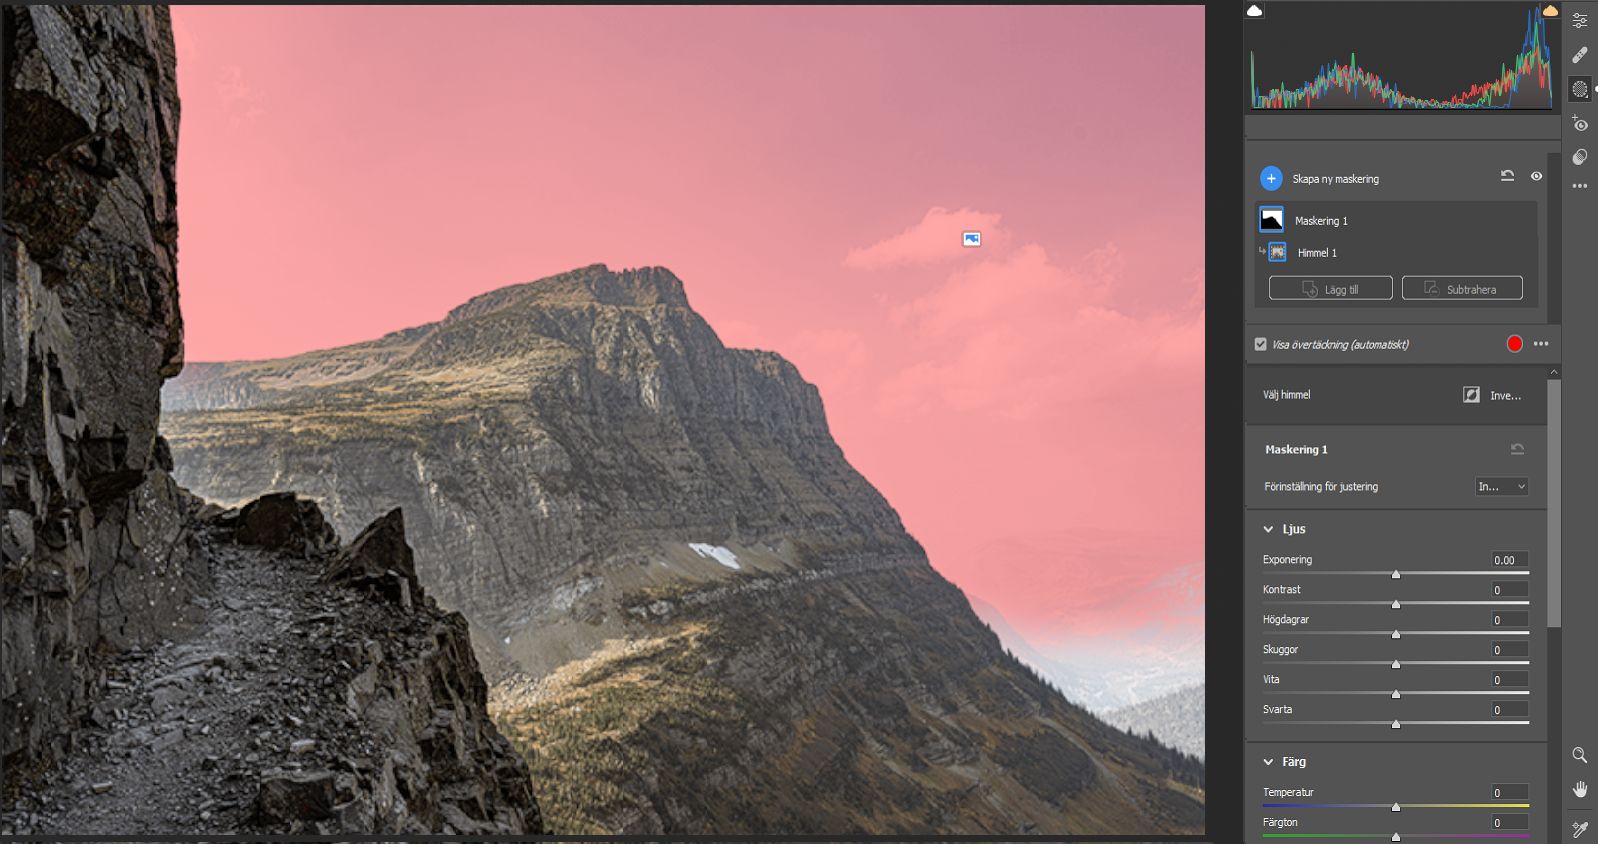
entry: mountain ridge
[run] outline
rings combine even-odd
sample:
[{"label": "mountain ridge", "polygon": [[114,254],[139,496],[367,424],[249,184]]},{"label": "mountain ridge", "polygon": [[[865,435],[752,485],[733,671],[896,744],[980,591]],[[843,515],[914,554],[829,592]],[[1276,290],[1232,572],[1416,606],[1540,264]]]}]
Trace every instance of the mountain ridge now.
[{"label": "mountain ridge", "polygon": [[[530,305],[603,306],[618,308],[664,307],[691,310],[682,281],[664,267],[629,268],[613,273],[605,264],[597,263],[535,281],[512,284],[475,295],[438,320],[391,331],[370,340],[274,358],[218,361],[189,361],[183,374],[185,387],[165,397],[165,408],[176,411],[223,409],[245,405],[258,406],[273,401],[272,392],[300,386],[323,386],[370,377],[409,355],[423,351],[419,344],[459,323]],[[267,381],[249,396],[207,392],[203,385],[220,380],[236,383]],[[317,364],[334,354],[367,356],[366,366],[332,371],[317,368]],[[775,353],[747,350],[752,355],[763,356]]]},{"label": "mountain ridge", "polygon": [[224,502],[290,486],[319,500],[341,530],[395,505],[404,507],[424,588],[471,619],[478,656],[492,684],[490,706],[503,731],[528,750],[536,782],[559,784],[538,798],[556,831],[663,832],[1017,831],[1050,828],[1192,830],[1202,824],[1202,772],[1196,761],[1109,727],[1055,693],[1004,652],[959,590],[936,573],[889,503],[848,462],[830,434],[820,392],[776,353],[728,349],[689,304],[682,280],[663,268],[618,271],[594,265],[478,295],[440,320],[374,341],[280,360],[237,363],[169,382],[165,426],[183,484]]},{"label": "mountain ridge", "polygon": [[[619,492],[631,500],[647,492],[648,501],[617,501],[651,527],[669,527],[681,541],[724,540],[736,529],[782,534],[781,519],[804,523],[813,560],[869,541],[880,550],[921,554],[888,503],[845,462],[828,429],[819,391],[774,352],[727,349],[688,305],[607,305],[590,292],[612,299],[639,271],[611,272],[595,265],[552,277],[552,291],[538,291],[539,281],[482,294],[438,323],[415,327],[402,345],[365,343],[273,361],[220,364],[222,371],[204,369],[194,394],[185,375],[170,381],[162,397],[168,411],[163,422],[184,461],[180,481],[222,503],[238,503],[266,490],[239,477],[226,465],[207,477],[206,442],[224,432],[242,432],[251,444],[264,445],[258,411],[275,411],[277,446],[305,456],[342,437],[410,446],[417,427],[448,431],[452,448],[470,450],[476,440],[499,438],[511,452],[494,459],[519,465],[483,488],[431,478],[426,454],[409,461],[412,482],[450,484],[439,499],[483,497],[485,487],[511,498],[522,493],[521,477],[537,478],[543,496],[539,506],[583,509],[582,519],[600,519],[574,488],[595,471],[614,476],[637,473]],[[329,475],[319,469],[274,476],[273,489],[293,487],[324,502],[341,529],[352,530],[379,514],[378,503],[348,509]],[[565,548],[558,537],[529,535],[527,551],[570,568],[590,547]],[[717,489],[708,477],[741,476],[762,486],[766,499],[757,504]],[[465,530],[471,508],[462,504],[460,513],[407,505],[425,545],[430,513]],[[677,463],[644,457],[635,443],[657,439],[674,441]],[[681,286],[667,271],[648,271],[639,286],[649,298],[655,285]],[[447,604],[462,605],[451,583],[428,584]],[[206,430],[188,427],[187,420],[208,413]],[[727,447],[733,439],[755,439],[749,450]],[[478,543],[475,560],[499,556]],[[772,518],[773,498],[786,513]]]}]

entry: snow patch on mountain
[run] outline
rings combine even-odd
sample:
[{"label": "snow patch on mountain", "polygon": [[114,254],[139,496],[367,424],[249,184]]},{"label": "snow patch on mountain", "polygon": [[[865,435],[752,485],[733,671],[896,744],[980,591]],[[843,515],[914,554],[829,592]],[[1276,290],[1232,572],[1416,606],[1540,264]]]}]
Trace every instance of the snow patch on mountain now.
[{"label": "snow patch on mountain", "polygon": [[736,554],[729,549],[723,546],[700,543],[690,543],[689,547],[701,557],[713,559],[722,565],[730,569],[737,570],[741,569]]}]

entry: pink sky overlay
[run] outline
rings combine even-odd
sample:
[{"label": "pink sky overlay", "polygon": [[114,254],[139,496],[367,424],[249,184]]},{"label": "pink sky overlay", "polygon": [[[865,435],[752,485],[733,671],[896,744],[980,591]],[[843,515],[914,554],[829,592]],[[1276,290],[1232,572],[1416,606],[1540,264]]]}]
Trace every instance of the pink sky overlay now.
[{"label": "pink sky overlay", "polygon": [[[183,104],[179,166],[181,282],[190,361],[273,357],[344,344],[436,319],[474,294],[589,264],[667,266],[684,279],[690,299],[727,344],[780,351],[821,389],[835,435],[853,464],[889,498],[944,575],[997,608],[1040,649],[1201,635],[1203,518],[1202,13],[1197,7],[648,7],[176,7],[173,12]],[[983,231],[981,249],[960,247],[966,229]]]}]

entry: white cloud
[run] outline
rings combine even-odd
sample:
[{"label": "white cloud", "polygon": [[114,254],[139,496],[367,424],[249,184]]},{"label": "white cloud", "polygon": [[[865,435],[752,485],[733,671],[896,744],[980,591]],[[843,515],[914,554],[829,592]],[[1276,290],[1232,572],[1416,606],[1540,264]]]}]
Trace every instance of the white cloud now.
[{"label": "white cloud", "polygon": [[[922,220],[899,233],[865,247],[851,249],[844,259],[843,266],[856,269],[878,269],[887,267],[922,265],[993,252],[1002,249],[1008,239],[1008,232],[1001,228],[1001,215],[964,208],[953,211],[940,207],[933,207],[927,211]],[[974,248],[962,246],[961,236],[964,231],[978,231],[982,232],[983,246]]]}]

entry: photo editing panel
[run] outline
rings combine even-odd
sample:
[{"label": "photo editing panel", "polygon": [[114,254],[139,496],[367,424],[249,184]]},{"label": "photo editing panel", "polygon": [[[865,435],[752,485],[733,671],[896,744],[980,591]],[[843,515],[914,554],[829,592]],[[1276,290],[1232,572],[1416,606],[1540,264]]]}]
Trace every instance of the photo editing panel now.
[{"label": "photo editing panel", "polygon": [[1587,759],[1598,756],[1597,571],[1591,560],[1594,387],[1598,193],[1594,191],[1592,78],[1598,3],[1286,1],[1239,4],[1244,50],[1233,66],[1243,118],[1241,231],[1243,310],[1242,536],[1244,829],[1248,840],[1569,841],[1591,836],[1598,775]]}]

